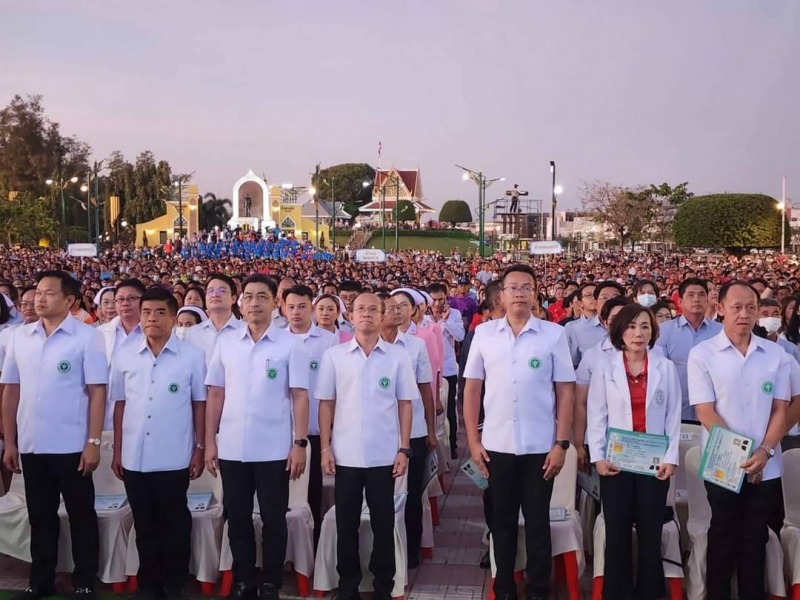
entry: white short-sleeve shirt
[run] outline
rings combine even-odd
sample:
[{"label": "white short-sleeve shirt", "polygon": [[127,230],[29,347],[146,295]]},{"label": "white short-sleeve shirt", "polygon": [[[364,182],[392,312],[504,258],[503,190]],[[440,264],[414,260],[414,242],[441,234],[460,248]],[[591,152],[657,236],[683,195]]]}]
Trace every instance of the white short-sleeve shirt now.
[{"label": "white short-sleeve shirt", "polygon": [[50,336],[46,335],[41,321],[16,328],[7,351],[0,378],[0,384],[20,384],[20,400],[17,415],[19,453],[62,454],[82,452],[88,440],[89,399],[87,385],[93,384],[106,385],[108,380],[108,368],[102,334],[68,315]]},{"label": "white short-sleeve shirt", "polygon": [[556,324],[531,317],[515,339],[506,317],[479,325],[476,329],[464,370],[464,378],[485,380],[484,412],[485,416],[481,442],[487,450],[518,455],[547,453],[552,449],[556,438],[556,401],[554,382],[575,382],[575,375],[564,328]]},{"label": "white short-sleeve shirt", "polygon": [[171,471],[187,468],[197,442],[204,440],[195,440],[192,403],[206,400],[205,363],[202,350],[192,344],[179,340],[173,333],[158,357],[154,357],[144,338],[138,344],[126,344],[112,360],[112,383],[109,396],[113,402],[125,401],[122,431],[122,465],[127,470],[144,472]]},{"label": "white short-sleeve shirt", "polygon": [[334,346],[324,353],[317,384],[317,395],[320,401],[336,401],[333,429],[332,450],[337,465],[364,468],[392,465],[399,449],[400,438],[398,402],[412,400],[419,393],[410,360],[403,350],[380,339],[368,357],[354,338],[348,342]]},{"label": "white short-sleeve shirt", "polygon": [[316,396],[316,382],[322,357],[325,351],[338,343],[338,337],[332,333],[312,324],[307,333],[291,333],[301,341],[309,359],[308,367],[309,373],[309,416],[308,435],[319,435],[319,423],[318,414],[319,402]]},{"label": "white short-sleeve shirt", "polygon": [[237,329],[246,327],[245,322],[238,320],[233,314],[222,328],[218,331],[210,319],[202,322],[189,328],[186,333],[186,341],[190,342],[204,351],[206,364],[209,364],[218,339],[221,333],[230,329]]},{"label": "white short-sleeve shirt", "polygon": [[[687,365],[688,392],[691,405],[713,402],[716,413],[724,420],[730,430],[753,440],[757,448],[762,442],[770,419],[773,400],[790,401],[790,384],[791,358],[775,343],[752,335],[746,355],[742,355],[733,345],[724,330],[712,338],[700,343],[690,350]],[[768,461],[763,472],[764,481],[780,477],[783,471],[780,446],[775,449],[775,457]],[[708,433],[704,428],[702,439],[703,448],[707,440]]]},{"label": "white short-sleeve shirt", "polygon": [[225,397],[218,434],[218,458],[225,460],[254,462],[286,460],[293,445],[293,426],[291,388],[309,389],[309,358],[301,342],[285,329],[279,328],[273,321],[259,341],[254,342],[247,327],[225,331],[220,335],[207,372],[206,385],[225,388]]},{"label": "white short-sleeve shirt", "polygon": [[[424,341],[414,336],[398,331],[393,345],[402,348],[407,354],[411,363],[415,378],[417,384],[433,383],[432,367]],[[417,394],[412,400],[412,421],[411,438],[427,437],[427,425],[424,412],[424,407],[419,389],[417,389]]]}]

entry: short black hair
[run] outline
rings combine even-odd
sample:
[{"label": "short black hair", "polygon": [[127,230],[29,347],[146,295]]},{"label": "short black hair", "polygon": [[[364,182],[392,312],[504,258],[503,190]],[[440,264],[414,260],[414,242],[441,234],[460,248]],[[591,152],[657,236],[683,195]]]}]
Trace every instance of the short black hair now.
[{"label": "short black hair", "polygon": [[495,310],[501,302],[501,298],[502,284],[500,280],[493,280],[486,285],[484,296],[490,310]]},{"label": "short black hair", "polygon": [[[578,288],[578,292],[581,298],[582,298],[584,290],[589,287],[594,288],[597,286],[594,282],[588,282],[583,284]],[[593,298],[594,297],[594,293],[592,293]]]},{"label": "short black hair", "polygon": [[145,285],[137,278],[130,278],[122,280],[116,287],[117,292],[124,287],[130,287],[134,289],[141,295],[145,293],[147,289]]},{"label": "short black hair", "polygon": [[12,301],[15,304],[19,301],[19,293],[18,289],[14,286],[12,281],[6,280],[2,280],[4,281],[0,281],[0,286],[4,286],[8,288],[8,296]]},{"label": "short black hair", "polygon": [[528,274],[533,280],[535,285],[536,279],[533,269],[529,265],[521,264],[516,264],[507,268],[503,273],[501,277],[501,281],[504,285],[506,277],[512,273],[518,272]]},{"label": "short black hair", "polygon": [[745,282],[752,286],[757,283],[764,285],[765,288],[770,288],[769,284],[766,279],[759,277],[754,277],[749,279]]},{"label": "short black hair", "polygon": [[435,282],[430,284],[429,284],[426,291],[430,294],[433,293],[442,293],[447,295],[448,291],[448,288],[446,284],[442,282]]},{"label": "short black hair", "polygon": [[72,277],[68,272],[61,270],[45,270],[36,275],[36,281],[37,284],[46,278],[53,278],[59,280],[62,293],[66,296],[72,296],[77,301],[81,299],[80,286],[77,280]]},{"label": "short black hair", "polygon": [[255,273],[247,277],[242,284],[242,293],[244,294],[248,285],[258,283],[266,285],[269,289],[273,297],[277,300],[277,295],[278,285],[272,277],[259,273]]},{"label": "short black hair", "polygon": [[618,291],[620,296],[625,296],[626,294],[625,290],[622,285],[621,285],[615,281],[612,281],[604,281],[596,285],[593,294],[595,299],[599,299],[600,292],[604,289],[610,288],[614,288]]},{"label": "short black hair", "polygon": [[666,300],[660,300],[650,307],[650,308],[655,315],[660,309],[665,309],[671,312],[672,310],[670,302]]},{"label": "short black hair", "polygon": [[766,298],[760,300],[759,307],[769,306],[774,307],[781,309],[781,304],[774,298]]},{"label": "short black hair", "polygon": [[171,315],[176,316],[178,309],[177,301],[171,292],[163,286],[155,285],[146,290],[140,299],[140,310],[145,301],[161,302],[165,302]]},{"label": "short black hair", "polygon": [[282,295],[282,299],[285,301],[290,294],[299,295],[297,296],[306,297],[313,302],[314,295],[312,291],[309,286],[303,285],[296,285],[283,291]]},{"label": "short black hair", "polygon": [[733,280],[722,285],[719,290],[718,303],[722,304],[730,289],[734,287],[742,287],[750,290],[755,295],[757,304],[760,304],[760,296],[758,292],[748,281],[742,280]]},{"label": "short black hair", "polygon": [[651,327],[651,336],[648,344],[649,348],[653,348],[658,337],[659,333],[658,324],[653,314],[647,307],[632,302],[622,308],[622,309],[617,315],[609,328],[609,338],[613,346],[617,349],[621,351],[625,349],[625,345],[623,340],[623,336],[630,324],[638,318],[640,314],[644,313],[648,316]]},{"label": "short black hair", "polygon": [[708,282],[704,279],[696,277],[690,277],[683,280],[680,284],[678,289],[679,297],[683,298],[684,295],[688,287],[693,286],[699,286],[703,288],[707,294],[708,290]]},{"label": "short black hair", "polygon": [[624,296],[619,296],[610,299],[604,303],[603,307],[600,312],[599,317],[603,323],[607,323],[610,313],[615,307],[626,306],[633,303],[633,300]]},{"label": "short black hair", "polygon": [[653,287],[655,294],[657,297],[661,294],[659,288],[654,281],[646,279],[640,279],[634,284],[632,292],[634,297],[639,294],[644,286],[649,284]]},{"label": "short black hair", "polygon": [[210,274],[206,279],[205,285],[206,289],[211,281],[218,280],[224,282],[229,288],[232,296],[236,296],[237,292],[237,288],[236,284],[232,278],[227,275],[220,273],[215,272]]},{"label": "short black hair", "polygon": [[344,292],[344,291],[361,293],[363,290],[362,284],[360,282],[353,280],[346,280],[341,282],[339,286],[339,292]]}]

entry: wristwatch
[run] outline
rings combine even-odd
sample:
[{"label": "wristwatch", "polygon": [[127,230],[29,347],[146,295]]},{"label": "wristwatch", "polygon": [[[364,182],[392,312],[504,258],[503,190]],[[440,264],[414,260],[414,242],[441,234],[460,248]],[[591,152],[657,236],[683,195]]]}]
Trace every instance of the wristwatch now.
[{"label": "wristwatch", "polygon": [[100,446],[101,444],[101,439],[99,438],[89,438],[86,443],[96,446]]},{"label": "wristwatch", "polygon": [[759,447],[759,449],[763,449],[767,454],[768,458],[768,460],[774,457],[775,456],[775,452],[774,448],[771,448],[764,445],[763,445]]},{"label": "wristwatch", "polygon": [[570,446],[570,441],[568,440],[556,440],[556,445],[560,446],[563,450],[568,450]]},{"label": "wristwatch", "polygon": [[412,449],[410,448],[399,448],[397,453],[401,453],[404,454],[407,458],[411,458],[413,454]]},{"label": "wristwatch", "polygon": [[296,439],[298,440],[294,440],[294,445],[302,448],[306,448],[308,445],[308,439]]}]

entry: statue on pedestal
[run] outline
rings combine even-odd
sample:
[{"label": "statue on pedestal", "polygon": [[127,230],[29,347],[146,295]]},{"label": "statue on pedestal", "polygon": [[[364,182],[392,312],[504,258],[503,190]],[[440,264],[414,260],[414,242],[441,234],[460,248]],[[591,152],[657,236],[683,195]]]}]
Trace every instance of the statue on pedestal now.
[{"label": "statue on pedestal", "polygon": [[250,217],[251,215],[252,200],[249,194],[247,194],[244,199],[245,218],[246,217]]}]

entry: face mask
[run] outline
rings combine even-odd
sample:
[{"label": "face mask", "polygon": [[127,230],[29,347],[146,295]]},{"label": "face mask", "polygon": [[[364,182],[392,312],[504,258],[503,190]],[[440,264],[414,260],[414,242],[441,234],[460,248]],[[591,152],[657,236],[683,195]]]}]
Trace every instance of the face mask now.
[{"label": "face mask", "polygon": [[759,325],[765,328],[768,334],[776,333],[779,329],[781,325],[781,319],[778,317],[766,317],[759,319]]},{"label": "face mask", "polygon": [[184,326],[176,326],[174,330],[177,338],[181,340],[185,340],[188,328]]},{"label": "face mask", "polygon": [[655,304],[657,300],[656,296],[652,294],[647,293],[643,294],[638,294],[636,298],[636,302],[642,306],[649,308]]}]

